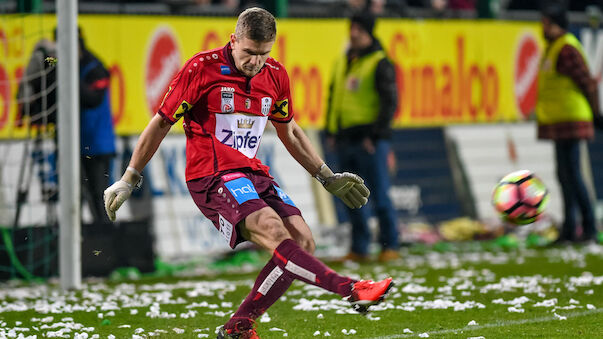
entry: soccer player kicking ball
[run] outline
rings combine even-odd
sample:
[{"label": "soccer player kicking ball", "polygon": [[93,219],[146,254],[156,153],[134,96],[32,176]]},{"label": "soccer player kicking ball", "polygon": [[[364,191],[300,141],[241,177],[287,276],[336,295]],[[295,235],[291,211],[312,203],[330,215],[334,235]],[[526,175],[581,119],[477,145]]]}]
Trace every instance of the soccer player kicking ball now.
[{"label": "soccer player kicking ball", "polygon": [[187,140],[186,180],[191,196],[203,214],[213,222],[232,248],[244,241],[249,240],[274,254],[259,274],[252,290],[229,321],[219,329],[218,338],[259,338],[254,328],[254,321],[284,294],[295,279],[318,286],[347,298],[358,312],[365,313],[369,306],[381,302],[393,283],[391,277],[380,282],[358,281],[337,274],[312,255],[315,245],[311,232],[294,203],[280,188],[270,175],[267,167],[255,158],[266,123],[270,120],[289,153],[330,192],[338,197],[351,208],[360,208],[368,202],[369,191],[359,176],[351,173],[333,173],[317,154],[307,137],[293,119],[289,81],[287,73],[283,66],[269,56],[276,34],[275,18],[268,12],[258,8],[250,8],[241,13],[229,43],[222,48],[198,53],[188,60],[172,81],[159,110],[142,133],[134,151],[128,167],[121,179],[105,190],[104,197],[107,214],[111,220],[115,220],[115,213],[142,178],[140,173],[155,152],[172,125],[182,118]]}]

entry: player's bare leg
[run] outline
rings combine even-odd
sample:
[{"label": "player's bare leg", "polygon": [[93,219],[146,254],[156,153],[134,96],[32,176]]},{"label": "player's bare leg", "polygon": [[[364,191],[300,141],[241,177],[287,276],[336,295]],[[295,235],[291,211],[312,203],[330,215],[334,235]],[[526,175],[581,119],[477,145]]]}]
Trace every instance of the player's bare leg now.
[{"label": "player's bare leg", "polygon": [[[309,228],[301,217],[289,217],[282,220],[272,208],[266,207],[251,214],[246,218],[244,224],[239,225],[244,237],[273,253],[273,256],[260,273],[251,292],[232,317],[224,326],[223,335],[217,338],[227,338],[229,333],[245,333],[251,336],[256,335],[253,327],[254,320],[284,294],[295,278],[325,289],[351,299],[352,305],[362,304],[360,311],[367,309],[371,305],[380,302],[392,285],[391,278],[378,283],[364,281],[358,282],[347,277],[341,276],[329,268],[304,249],[314,250],[314,242]],[[298,243],[303,243],[303,249]]]}]

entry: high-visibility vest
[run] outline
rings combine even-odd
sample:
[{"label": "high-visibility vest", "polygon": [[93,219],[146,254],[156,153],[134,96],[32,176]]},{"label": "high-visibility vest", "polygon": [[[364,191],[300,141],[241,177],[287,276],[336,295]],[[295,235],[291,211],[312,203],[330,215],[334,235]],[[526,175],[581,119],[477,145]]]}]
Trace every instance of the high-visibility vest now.
[{"label": "high-visibility vest", "polygon": [[536,114],[538,123],[542,125],[546,125],[565,122],[571,122],[592,121],[593,118],[591,109],[587,99],[580,89],[570,77],[558,73],[556,68],[558,57],[562,48],[567,44],[576,48],[587,63],[584,52],[580,43],[574,35],[570,33],[566,33],[552,43],[542,59],[540,69],[538,80],[538,98],[536,108]]},{"label": "high-visibility vest", "polygon": [[330,111],[328,115],[327,128],[329,132],[335,134],[340,129],[345,129],[351,127],[370,124],[374,123],[378,116],[380,104],[379,96],[376,89],[375,82],[377,65],[382,59],[386,58],[386,53],[381,49],[350,61],[349,67],[347,55],[343,55],[335,64],[333,79],[333,88],[330,100]]}]

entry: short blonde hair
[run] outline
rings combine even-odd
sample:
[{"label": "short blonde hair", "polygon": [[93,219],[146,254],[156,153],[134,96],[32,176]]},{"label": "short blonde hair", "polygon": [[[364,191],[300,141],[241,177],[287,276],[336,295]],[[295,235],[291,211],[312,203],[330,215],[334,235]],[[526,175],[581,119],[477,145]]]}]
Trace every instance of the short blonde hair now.
[{"label": "short blonde hair", "polygon": [[245,37],[257,42],[265,42],[274,41],[276,37],[276,24],[274,16],[269,12],[264,9],[256,7],[252,7],[245,10],[239,15],[235,30],[235,35],[237,38],[241,38]]}]

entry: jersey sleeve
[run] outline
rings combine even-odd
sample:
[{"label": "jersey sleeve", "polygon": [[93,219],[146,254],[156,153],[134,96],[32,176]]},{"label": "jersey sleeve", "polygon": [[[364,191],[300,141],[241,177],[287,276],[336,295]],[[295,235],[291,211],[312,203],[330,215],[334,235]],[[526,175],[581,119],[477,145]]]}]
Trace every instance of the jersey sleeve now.
[{"label": "jersey sleeve", "polygon": [[290,84],[288,75],[285,69],[282,67],[282,74],[279,78],[279,86],[280,92],[277,97],[276,101],[272,107],[269,117],[270,120],[278,122],[287,123],[293,119],[294,113],[291,100]]},{"label": "jersey sleeve", "polygon": [[171,124],[175,123],[186,114],[188,114],[200,98],[202,90],[202,79],[201,75],[203,66],[202,63],[197,63],[193,58],[186,63],[171,82],[158,111],[158,112],[165,120]]}]

